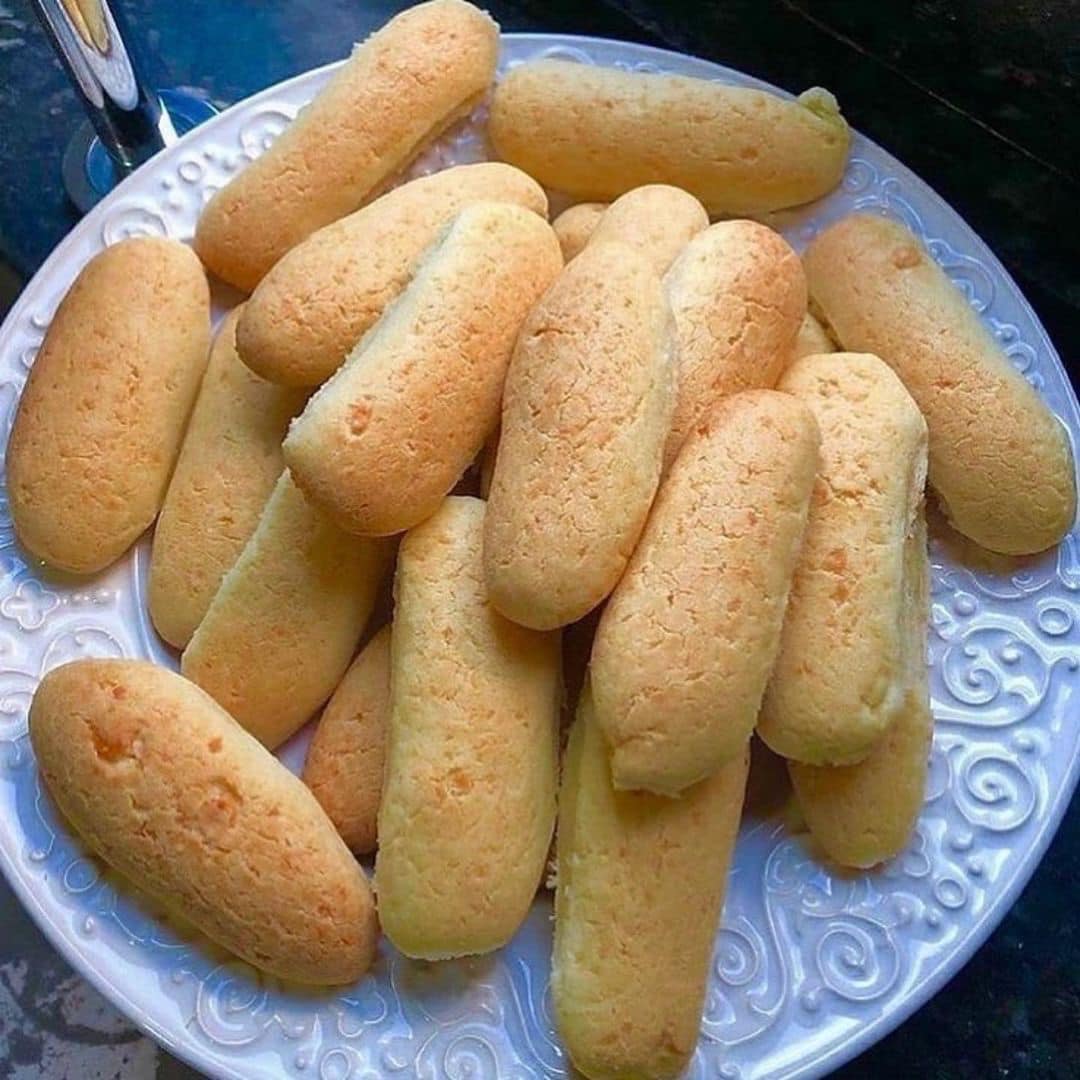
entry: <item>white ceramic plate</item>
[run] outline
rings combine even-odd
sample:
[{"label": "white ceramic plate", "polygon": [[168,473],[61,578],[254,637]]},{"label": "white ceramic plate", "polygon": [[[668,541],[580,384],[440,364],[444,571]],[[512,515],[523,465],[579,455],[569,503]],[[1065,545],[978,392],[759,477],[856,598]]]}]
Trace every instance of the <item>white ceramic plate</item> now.
[{"label": "white ceramic plate", "polygon": [[[976,572],[953,562],[941,537],[934,540],[931,655],[936,731],[926,806],[908,851],[877,874],[839,875],[814,861],[800,838],[789,834],[767,799],[751,804],[742,827],[692,1076],[817,1077],[847,1060],[898,1024],[961,967],[1009,908],[1043,853],[1077,783],[1080,716],[1077,712],[1080,564],[1075,532],[1057,552]],[[550,900],[542,896],[513,944],[496,956],[435,965],[407,961],[385,945],[372,976],[342,993],[314,993],[283,986],[173,925],[89,857],[43,797],[26,734],[26,709],[41,674],[79,656],[144,656],[176,666],[150,627],[143,603],[148,544],[91,582],[57,578],[32,565],[16,544],[0,487],[0,864],[26,908],[65,957],[144,1029],[175,1053],[213,1076],[356,1078],[397,1075],[462,1080],[564,1076],[569,1069],[552,1028],[547,1000]],[[0,409],[4,444],[19,392],[59,299],[89,256],[124,236],[145,232],[188,239],[205,198],[259,152],[329,77],[325,67],[266,90],[212,120],[148,163],[82,220],[43,266],[0,329]],[[856,135],[843,186],[824,201],[773,220],[799,249],[824,224],[858,207],[897,217],[915,230],[1075,437],[1080,428],[1076,399],[1045,332],[1003,267],[959,217],[917,177],[869,141]],[[704,61],[629,44],[545,35],[507,35],[504,64],[545,54],[648,71],[664,70],[745,85],[765,84]],[[427,156],[421,170],[483,158],[483,141],[474,125],[456,133]]]}]

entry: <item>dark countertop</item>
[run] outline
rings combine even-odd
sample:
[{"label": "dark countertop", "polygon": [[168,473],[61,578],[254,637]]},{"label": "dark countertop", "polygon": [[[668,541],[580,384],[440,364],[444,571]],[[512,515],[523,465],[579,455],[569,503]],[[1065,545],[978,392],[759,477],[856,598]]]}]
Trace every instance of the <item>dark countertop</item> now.
[{"label": "dark countertop", "polygon": [[[999,0],[878,4],[736,0],[708,3],[613,0],[607,3],[517,2],[487,4],[506,30],[542,30],[616,37],[690,52],[745,70],[795,92],[818,82],[835,91],[851,124],[880,143],[935,187],[995,250],[1037,311],[1076,381],[1080,342],[1080,264],[1075,219],[1080,198],[1080,7],[1066,0]],[[1080,879],[1080,812],[1075,803],[1042,864],[1016,906],[968,966],[921,1011],[837,1076],[1035,1080],[1080,1077],[1080,951],[1075,882]],[[323,0],[314,19],[311,5],[280,0],[193,0],[178,6],[156,0],[116,0],[158,86],[194,86],[219,103],[230,103],[278,80],[335,58],[405,3]],[[45,942],[5,885],[0,883],[0,1075],[16,1077],[188,1078],[197,1075],[141,1036],[69,968]],[[29,0],[0,1],[0,314],[76,219],[60,183],[60,154],[82,114],[31,13]],[[253,42],[242,52],[235,45],[239,19]]]}]

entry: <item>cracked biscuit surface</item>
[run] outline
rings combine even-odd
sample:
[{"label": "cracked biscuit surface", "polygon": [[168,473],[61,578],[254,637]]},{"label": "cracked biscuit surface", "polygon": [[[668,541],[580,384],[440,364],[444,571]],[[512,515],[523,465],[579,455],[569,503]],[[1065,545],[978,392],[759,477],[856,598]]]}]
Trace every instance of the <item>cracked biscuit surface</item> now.
[{"label": "cracked biscuit surface", "polygon": [[280,978],[325,985],[350,983],[364,974],[375,955],[378,928],[372,894],[361,870],[308,789],[199,688],[168,670],[142,661],[82,659],[46,674],[35,695],[29,717],[30,736],[44,783],[66,817],[95,852],[136,884],[242,959]]},{"label": "cracked biscuit surface", "polygon": [[631,190],[614,201],[599,218],[588,239],[589,244],[617,241],[632,247],[648,259],[658,274],[663,275],[686,244],[708,226],[708,215],[699,201],[683,189],[662,184],[650,184]]},{"label": "cracked biscuit surface", "polygon": [[391,302],[406,287],[423,252],[436,240],[440,231],[464,206],[483,201],[516,203],[546,218],[547,198],[537,183],[519,170],[501,163],[480,163],[447,169],[399,186],[351,215],[322,228],[287,253],[263,278],[246,305],[237,330],[237,345],[242,361],[266,379],[289,385],[316,387],[332,375]]},{"label": "cracked biscuit surface", "polygon": [[742,808],[750,751],[745,745],[731,761],[675,799],[646,792],[616,790],[612,785],[606,746],[597,725],[587,684],[569,738],[560,790],[551,996],[557,1028],[575,1067],[592,1080],[621,1080],[626,1077],[673,1078],[681,1075],[697,1043],[711,959]]},{"label": "cracked biscuit surface", "polygon": [[351,57],[269,148],[212,197],[198,220],[194,244],[203,261],[220,279],[250,292],[279,258],[314,231],[355,210],[454,121],[469,113],[493,80],[498,54],[498,26],[483,11],[461,0],[432,0],[404,11],[355,48]]},{"label": "cracked biscuit surface", "polygon": [[361,650],[338,685],[320,718],[306,756],[302,779],[314,793],[350,849],[361,854],[374,851],[377,838],[377,818],[381,795],[390,704],[390,627],[386,626]]},{"label": "cracked biscuit surface", "polygon": [[240,309],[230,312],[217,335],[154,533],[148,591],[148,608],[156,630],[166,641],[179,648],[185,647],[207,610],[225,573],[231,568],[257,524],[265,503],[283,469],[281,443],[290,419],[304,406],[305,391],[273,385],[253,374],[236,355],[235,336]]},{"label": "cracked biscuit surface", "polygon": [[1059,542],[1072,526],[1076,510],[1076,483],[1072,453],[1065,429],[991,336],[968,301],[912,233],[897,222],[858,213],[838,222],[816,237],[803,256],[814,308],[845,349],[876,353],[897,373],[925,416],[929,431],[929,480],[953,528],[991,551],[1013,555],[1039,552]]},{"label": "cracked biscuit surface", "polygon": [[927,783],[933,726],[928,684],[927,647],[930,572],[924,508],[920,507],[904,548],[904,588],[901,627],[903,698],[888,729],[862,762],[844,767],[815,766],[789,761],[788,766],[799,808],[812,834],[829,858],[844,866],[867,869],[899,854],[908,842],[923,802]]},{"label": "cracked biscuit surface", "polygon": [[695,195],[712,215],[758,214],[811,201],[832,189],[841,180],[851,135],[832,94],[815,87],[793,101],[755,89],[723,86],[704,79],[624,71],[547,58],[523,63],[509,71],[495,87],[488,129],[497,156],[527,171],[541,183],[581,200],[610,200],[634,188],[653,183],[673,184]]},{"label": "cracked biscuit surface", "polygon": [[563,267],[556,235],[545,220],[520,206],[484,202],[464,208],[422,260],[410,284],[360,342],[338,372],[316,392],[284,441],[284,457],[300,489],[346,531],[366,536],[388,535],[414,526],[433,513],[476,456],[498,422],[504,379],[517,333],[530,308]]},{"label": "cracked biscuit surface", "polygon": [[790,395],[760,389],[721,400],[692,432],[661,486],[642,537],[601,618],[592,651],[591,676],[597,722],[610,747],[612,778],[617,787],[674,795],[745,751],[777,649],[791,578],[799,551],[818,462],[818,431],[811,410]]},{"label": "cracked biscuit surface", "polygon": [[602,601],[617,583],[643,527],[660,475],[661,455],[674,400],[673,328],[659,278],[646,256],[619,242],[589,245],[566,268],[525,319],[507,375],[500,440],[490,490],[483,548],[486,577],[493,602],[508,618],[538,629],[550,629],[576,621]]},{"label": "cracked biscuit surface", "polygon": [[148,527],[159,512],[207,362],[210,336],[208,284],[201,265],[190,249],[173,240],[140,237],[115,243],[91,259],[77,277],[55,313],[21,395],[6,452],[6,486],[15,530],[22,545],[52,567],[76,573],[94,573],[115,562]]},{"label": "cracked biscuit surface", "polygon": [[927,456],[926,422],[901,382],[882,360],[867,354],[835,353],[801,358],[788,369],[778,386],[811,408],[821,433],[821,463],[785,620],[780,651],[761,710],[757,732],[774,751],[790,759],[815,764],[851,764],[866,757],[891,724],[905,692],[903,660],[904,546],[923,498]]},{"label": "cracked biscuit surface", "polygon": [[561,659],[559,634],[528,630],[502,617],[488,602],[482,566],[483,501],[468,497],[448,497],[434,516],[408,533],[401,543],[395,585],[395,615],[391,641],[391,705],[385,781],[378,822],[379,844],[374,880],[384,932],[397,948],[412,958],[436,959],[487,952],[506,944],[525,918],[542,878],[555,821]]},{"label": "cracked biscuit surface", "polygon": [[567,263],[583,250],[608,206],[605,202],[587,202],[574,205],[563,211],[553,220],[552,225],[560,244],[564,259]]},{"label": "cracked biscuit surface", "polygon": [[286,470],[280,477],[249,540],[225,577],[181,658],[182,673],[205,690],[239,722],[269,748],[274,749],[297,730],[327,700],[349,666],[373,607],[389,556],[388,542],[358,538],[343,532],[303,496]]},{"label": "cracked biscuit surface", "polygon": [[694,423],[716,400],[739,391],[774,386],[789,358],[807,303],[805,277],[798,257],[778,233],[753,221],[732,221],[715,224],[690,240],[665,276],[664,283],[675,322],[679,350],[677,402],[665,451],[665,465],[670,464]]}]

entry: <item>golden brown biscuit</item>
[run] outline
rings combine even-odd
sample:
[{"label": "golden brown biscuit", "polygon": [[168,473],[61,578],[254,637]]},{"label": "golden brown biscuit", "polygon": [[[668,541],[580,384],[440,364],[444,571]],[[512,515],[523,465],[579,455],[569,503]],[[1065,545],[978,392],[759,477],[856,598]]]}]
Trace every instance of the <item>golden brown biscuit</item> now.
[{"label": "golden brown biscuit", "polygon": [[6,484],[16,536],[29,553],[56,568],[82,574],[96,572],[115,562],[150,525],[160,509],[207,360],[209,344],[209,289],[200,263],[188,248],[172,240],[138,238],[119,242],[93,257],[81,271],[55,314],[20,398],[6,453]]},{"label": "golden brown biscuit", "polygon": [[904,543],[923,497],[926,473],[927,433],[922,415],[896,375],[878,358],[865,354],[835,353],[801,358],[788,369],[778,386],[813,410],[821,433],[821,465],[783,630],[781,647],[758,722],[758,733],[777,754],[812,764],[851,764],[867,756],[890,725],[904,695],[902,620]]},{"label": "golden brown biscuit", "polygon": [[314,395],[284,442],[284,456],[300,489],[345,530],[361,535],[387,535],[409,528],[431,515],[476,456],[496,425],[506,370],[518,331],[528,311],[562,267],[561,253],[550,225],[532,212],[510,204],[478,203],[464,209],[422,261],[409,287],[358,345],[342,368]]},{"label": "golden brown biscuit", "polygon": [[830,858],[847,867],[869,868],[898,855],[907,844],[924,800],[934,720],[930,708],[926,654],[929,617],[929,569],[925,517],[921,507],[905,544],[902,626],[904,653],[904,698],[889,728],[863,761],[851,766],[825,767],[789,762],[789,770],[800,810],[815,839]]},{"label": "golden brown biscuit", "polygon": [[807,311],[797,333],[793,349],[793,359],[798,359],[804,356],[825,354],[837,351],[835,343],[830,339],[826,331],[819,321]]},{"label": "golden brown biscuit", "polygon": [[263,378],[290,385],[317,386],[331,376],[364,334],[408,283],[418,258],[436,240],[441,229],[464,207],[479,201],[513,202],[546,217],[548,200],[538,184],[519,170],[501,163],[481,163],[448,169],[404,184],[352,214],[319,230],[287,253],[260,282],[246,305],[237,332],[237,346],[244,362]]},{"label": "golden brown biscuit", "polygon": [[608,203],[591,202],[577,204],[568,208],[556,217],[552,225],[560,244],[564,260],[568,262],[578,254],[586,245],[601,217],[608,207]]},{"label": "golden brown biscuit", "polygon": [[222,583],[181,658],[181,672],[204,689],[239,722],[272,750],[297,730],[332,693],[348,667],[372,609],[388,556],[386,544],[357,538],[344,533],[304,498],[286,470],[277,482],[254,531]]},{"label": "golden brown biscuit", "polygon": [[482,568],[483,501],[450,496],[430,519],[405,535],[399,554],[391,651],[391,712],[385,784],[380,812],[375,884],[383,930],[394,945],[408,956],[435,959],[490,951],[508,942],[526,915],[542,877],[555,818],[557,733],[560,686],[560,636],[523,629],[500,616],[488,602]]},{"label": "golden brown biscuit", "polygon": [[749,756],[748,746],[708,778],[673,800],[645,792],[616,791],[612,786],[605,747],[586,688],[570,736],[560,791],[557,882],[551,986],[556,1025],[575,1067],[592,1080],[621,1080],[628,1077],[673,1078],[681,1074],[696,1046],[710,964],[742,807]]},{"label": "golden brown biscuit", "polygon": [[386,626],[375,635],[352,663],[324,710],[308,750],[303,772],[303,780],[313,792],[350,849],[362,855],[374,851],[377,839],[377,819],[382,787],[390,703],[390,627]]},{"label": "golden brown biscuit", "polygon": [[264,506],[283,468],[281,444],[290,419],[302,408],[307,392],[276,386],[254,375],[237,357],[235,339],[239,307],[228,315],[217,335],[176,466],[154,532],[147,605],[156,630],[166,641],[179,648],[185,647],[208,608],[226,571],[232,566],[258,521]]},{"label": "golden brown biscuit", "polygon": [[138,886],[244,960],[280,978],[324,985],[353,982],[365,973],[374,958],[378,929],[373,899],[364,876],[310,791],[198,687],[170,671],[144,661],[79,660],[49,672],[38,687],[29,714],[29,733],[43,781],[63,813],[89,847]]},{"label": "golden brown biscuit", "polygon": [[999,348],[968,302],[906,227],[884,218],[859,214],[844,219],[818,235],[803,258],[815,307],[845,349],[876,353],[895,370],[927,419],[930,443],[929,479],[953,527],[988,549],[1005,554],[1025,554],[1043,550],[1059,542],[1074,523],[1076,503],[1074,466],[1068,438],[1061,424]]},{"label": "golden brown biscuit", "polygon": [[719,398],[742,390],[772,387],[790,358],[792,347],[806,309],[806,282],[798,257],[778,233],[753,221],[728,221],[711,226],[688,243],[664,279],[676,326],[679,348],[678,402],[664,454],[668,466],[697,419]]},{"label": "golden brown biscuit", "polygon": [[708,214],[696,198],[680,188],[662,184],[652,184],[636,188],[617,198],[604,213],[593,230],[588,242],[592,244],[614,241],[625,243],[647,257],[658,274],[662,276],[689,240],[708,226]]},{"label": "golden brown biscuit", "polygon": [[492,477],[484,542],[484,566],[492,602],[506,616],[534,629],[551,629],[576,621],[603,600],[619,580],[643,526],[659,480],[662,453],[674,401],[674,364],[671,320],[660,281],[648,257],[620,243],[589,244],[567,267],[526,318],[507,374],[498,454]]},{"label": "golden brown biscuit", "polygon": [[498,53],[498,27],[483,11],[461,0],[431,0],[400,13],[358,47],[313,100],[266,151],[213,197],[199,218],[194,246],[207,267],[230,284],[249,292],[283,254],[317,230],[356,209],[454,121],[468,114],[484,95],[494,76]]},{"label": "golden brown biscuit", "polygon": [[841,180],[851,136],[832,94],[815,87],[791,101],[759,90],[724,86],[707,80],[668,75],[635,73],[558,60],[536,60],[516,66],[496,85],[488,129],[497,155],[529,173],[545,186],[565,192],[578,200],[610,200],[634,188],[651,183],[671,184],[694,194],[713,215],[752,215],[805,203],[830,191]]},{"label": "golden brown biscuit", "polygon": [[638,546],[601,617],[592,651],[591,676],[597,723],[611,748],[611,769],[615,787],[675,795],[744,753],[778,648],[791,577],[797,560],[818,462],[818,432],[811,410],[789,395],[763,390],[746,392],[721,400],[689,436],[662,485]]}]

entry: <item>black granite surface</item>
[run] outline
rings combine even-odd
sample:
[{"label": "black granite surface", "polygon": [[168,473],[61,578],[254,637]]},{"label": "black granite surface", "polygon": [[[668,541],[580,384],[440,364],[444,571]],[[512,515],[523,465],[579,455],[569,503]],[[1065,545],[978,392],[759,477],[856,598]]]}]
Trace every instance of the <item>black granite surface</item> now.
[{"label": "black granite surface", "polygon": [[[598,34],[688,51],[744,70],[794,91],[819,82],[835,91],[850,122],[903,160],[942,194],[993,247],[1032,303],[1076,380],[1080,353],[1080,121],[1080,6],[1070,0],[999,0],[905,3],[652,0],[612,0],[606,3],[517,0],[487,4],[506,29]],[[955,1080],[1071,1078],[1080,1076],[1080,947],[1077,908],[1080,873],[1080,813],[1074,805],[1036,875],[1010,914],[968,966],[934,999],[888,1038],[836,1075],[848,1080],[869,1076]],[[404,4],[390,2],[247,0],[121,0],[156,84],[193,86],[217,102],[230,103],[266,85],[334,58]],[[176,1078],[196,1075],[141,1037],[69,969],[44,941],[7,889],[0,883],[0,1076]],[[81,117],[74,97],[33,18],[28,0],[0,0],[0,315],[77,216],[65,200],[60,180],[61,150]],[[250,45],[237,49],[236,27],[242,22]]]}]

